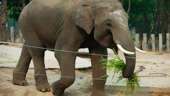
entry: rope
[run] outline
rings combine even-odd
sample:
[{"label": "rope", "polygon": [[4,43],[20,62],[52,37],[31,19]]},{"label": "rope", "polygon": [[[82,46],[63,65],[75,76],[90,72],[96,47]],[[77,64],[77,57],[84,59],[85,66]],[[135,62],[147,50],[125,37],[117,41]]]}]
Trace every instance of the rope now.
[{"label": "rope", "polygon": [[[21,43],[17,43],[9,42],[0,41],[0,44],[9,44],[17,46],[23,46],[33,48],[35,48],[47,50],[59,52],[69,53],[73,53],[78,54],[81,52],[72,51],[60,50],[50,48],[40,47],[29,45]],[[109,55],[100,54],[92,53],[88,53],[85,55],[94,56],[103,56],[104,57]],[[136,57],[128,56],[125,57],[129,58],[136,59]]]},{"label": "rope", "polygon": [[[149,75],[141,75],[137,76],[141,78],[142,76],[142,78],[151,77],[159,77],[157,78],[162,77],[170,77],[170,75],[168,75],[164,73],[149,73]],[[103,78],[107,78],[105,77],[100,77],[98,78],[93,78],[93,80],[106,80]],[[68,76],[61,76],[59,77],[66,78],[72,78],[74,77]],[[44,74],[34,74],[37,76],[47,76]],[[16,73],[24,75],[26,75],[26,73],[18,72],[14,72]],[[89,76],[88,78],[90,78]],[[80,75],[80,77],[81,77],[81,76]]]}]

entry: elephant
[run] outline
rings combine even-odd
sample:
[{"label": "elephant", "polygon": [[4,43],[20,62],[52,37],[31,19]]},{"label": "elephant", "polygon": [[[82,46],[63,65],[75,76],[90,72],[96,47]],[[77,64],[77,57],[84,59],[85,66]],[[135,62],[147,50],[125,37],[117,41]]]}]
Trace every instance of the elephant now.
[{"label": "elephant", "polygon": [[[44,92],[50,91],[50,86],[47,79],[46,70],[45,72],[44,55],[45,51],[49,49],[54,49],[55,56],[59,63],[61,72],[61,76],[60,79],[52,84],[52,91],[55,96],[62,96],[66,88],[73,84],[75,80],[75,61],[77,53],[80,48],[89,48],[89,54],[93,54],[95,55],[90,55],[92,66],[93,87],[91,96],[105,96],[104,86],[107,79],[102,76],[106,74],[106,69],[103,68],[103,62],[101,62],[101,57],[108,59],[107,58],[107,48],[116,49],[120,49],[124,53],[126,62],[126,67],[123,71],[123,77],[127,78],[131,77],[134,71],[136,62],[136,54],[134,41],[132,39],[131,33],[128,24],[128,16],[121,5],[120,1],[116,0],[32,0],[29,4],[25,6],[21,13],[19,17],[19,24],[24,40],[24,45],[17,65],[13,72],[13,84],[24,86],[28,84],[26,80],[26,76],[29,66],[31,60],[33,60],[34,68],[34,74],[36,85],[37,90]],[[35,47],[29,47],[33,45]]]}]

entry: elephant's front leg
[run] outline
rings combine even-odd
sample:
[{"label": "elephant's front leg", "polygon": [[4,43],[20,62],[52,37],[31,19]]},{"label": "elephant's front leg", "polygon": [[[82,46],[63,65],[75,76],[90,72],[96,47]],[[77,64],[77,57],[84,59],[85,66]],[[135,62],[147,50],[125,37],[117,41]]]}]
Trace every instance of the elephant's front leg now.
[{"label": "elephant's front leg", "polygon": [[[106,70],[103,66],[103,63],[101,61],[101,57],[103,57],[107,59],[107,56],[93,55],[91,56],[91,60],[93,71],[93,75],[92,73],[93,77],[93,89],[92,96],[105,96],[104,87],[105,86],[106,78],[102,78],[106,75]],[[90,51],[90,53],[107,55],[107,49],[105,48],[98,48],[96,49],[89,49]]]},{"label": "elephant's front leg", "polygon": [[[57,81],[52,84],[53,94],[56,96],[60,96],[64,95],[64,90],[70,86],[71,85],[72,85],[75,79],[75,61],[76,55],[75,53],[63,52],[57,52],[56,51],[55,56],[59,63],[61,72],[61,76],[60,80]],[[66,50],[68,49],[64,49],[62,50]]]}]

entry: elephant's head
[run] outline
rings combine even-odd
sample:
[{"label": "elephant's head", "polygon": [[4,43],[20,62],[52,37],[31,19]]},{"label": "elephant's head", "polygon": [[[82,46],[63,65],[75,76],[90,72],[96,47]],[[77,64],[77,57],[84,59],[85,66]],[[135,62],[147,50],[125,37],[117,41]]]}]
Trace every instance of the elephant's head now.
[{"label": "elephant's head", "polygon": [[133,74],[136,62],[136,56],[134,43],[132,39],[131,33],[128,26],[128,16],[124,10],[121,4],[118,0],[90,0],[90,4],[89,2],[84,2],[81,4],[79,8],[75,9],[77,13],[74,17],[75,17],[75,24],[79,27],[83,29],[87,34],[91,34],[92,33],[92,29],[94,29],[94,37],[97,42],[103,46],[108,48],[112,48],[114,46],[113,45],[117,44],[117,46],[120,50],[124,52],[127,66],[126,67],[123,73],[124,78],[125,77],[129,77]]}]

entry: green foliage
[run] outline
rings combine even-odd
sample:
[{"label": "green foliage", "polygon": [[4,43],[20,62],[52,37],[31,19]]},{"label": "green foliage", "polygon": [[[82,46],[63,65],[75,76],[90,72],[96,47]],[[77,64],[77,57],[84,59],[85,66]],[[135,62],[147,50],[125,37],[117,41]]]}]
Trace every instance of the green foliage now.
[{"label": "green foliage", "polygon": [[[131,5],[129,16],[129,25],[131,28],[135,27],[137,31],[137,32],[142,33],[140,32],[144,33],[143,32],[149,33],[151,32],[155,17],[154,14],[155,16],[156,10],[156,4],[155,0],[131,0]],[[123,0],[123,4],[126,11],[127,10],[129,6],[128,2],[130,1],[128,0]]]},{"label": "green foliage", "polygon": [[8,1],[8,5],[7,3],[8,7],[8,14],[7,14],[9,18],[13,18],[14,20],[18,20],[18,18],[22,9],[22,6],[21,1],[15,0],[12,0]]},{"label": "green foliage", "polygon": [[[102,64],[104,64],[104,68],[109,69],[114,69],[114,73],[113,78],[115,78],[115,76],[119,75],[118,80],[115,82],[118,83],[122,80],[124,79],[122,75],[124,68],[125,70],[126,65],[122,59],[118,56],[115,56],[118,58],[107,60],[103,58],[100,60],[105,63]],[[127,94],[131,93],[129,94],[133,94],[137,91],[135,90],[138,89],[140,87],[138,78],[137,73],[135,73],[129,78],[127,78],[126,83],[126,85],[124,89],[123,88],[123,93]]]},{"label": "green foliage", "polygon": [[8,16],[11,18],[15,18],[13,19],[18,20],[19,15],[21,11],[21,8],[14,6],[8,9]]},{"label": "green foliage", "polygon": [[102,59],[102,63],[103,61],[105,66],[104,67],[108,69],[114,68],[114,73],[116,74],[122,71],[122,69],[123,71],[126,66],[124,63],[124,62],[121,58],[117,56],[117,58],[115,59],[105,60],[107,59]]},{"label": "green foliage", "polygon": [[126,86],[125,90],[124,88],[125,91],[123,92],[135,93],[138,88],[140,88],[139,80],[137,74],[138,73],[134,73],[132,77],[127,79]]},{"label": "green foliage", "polygon": [[132,34],[132,38],[135,42],[136,40],[136,34]]}]

